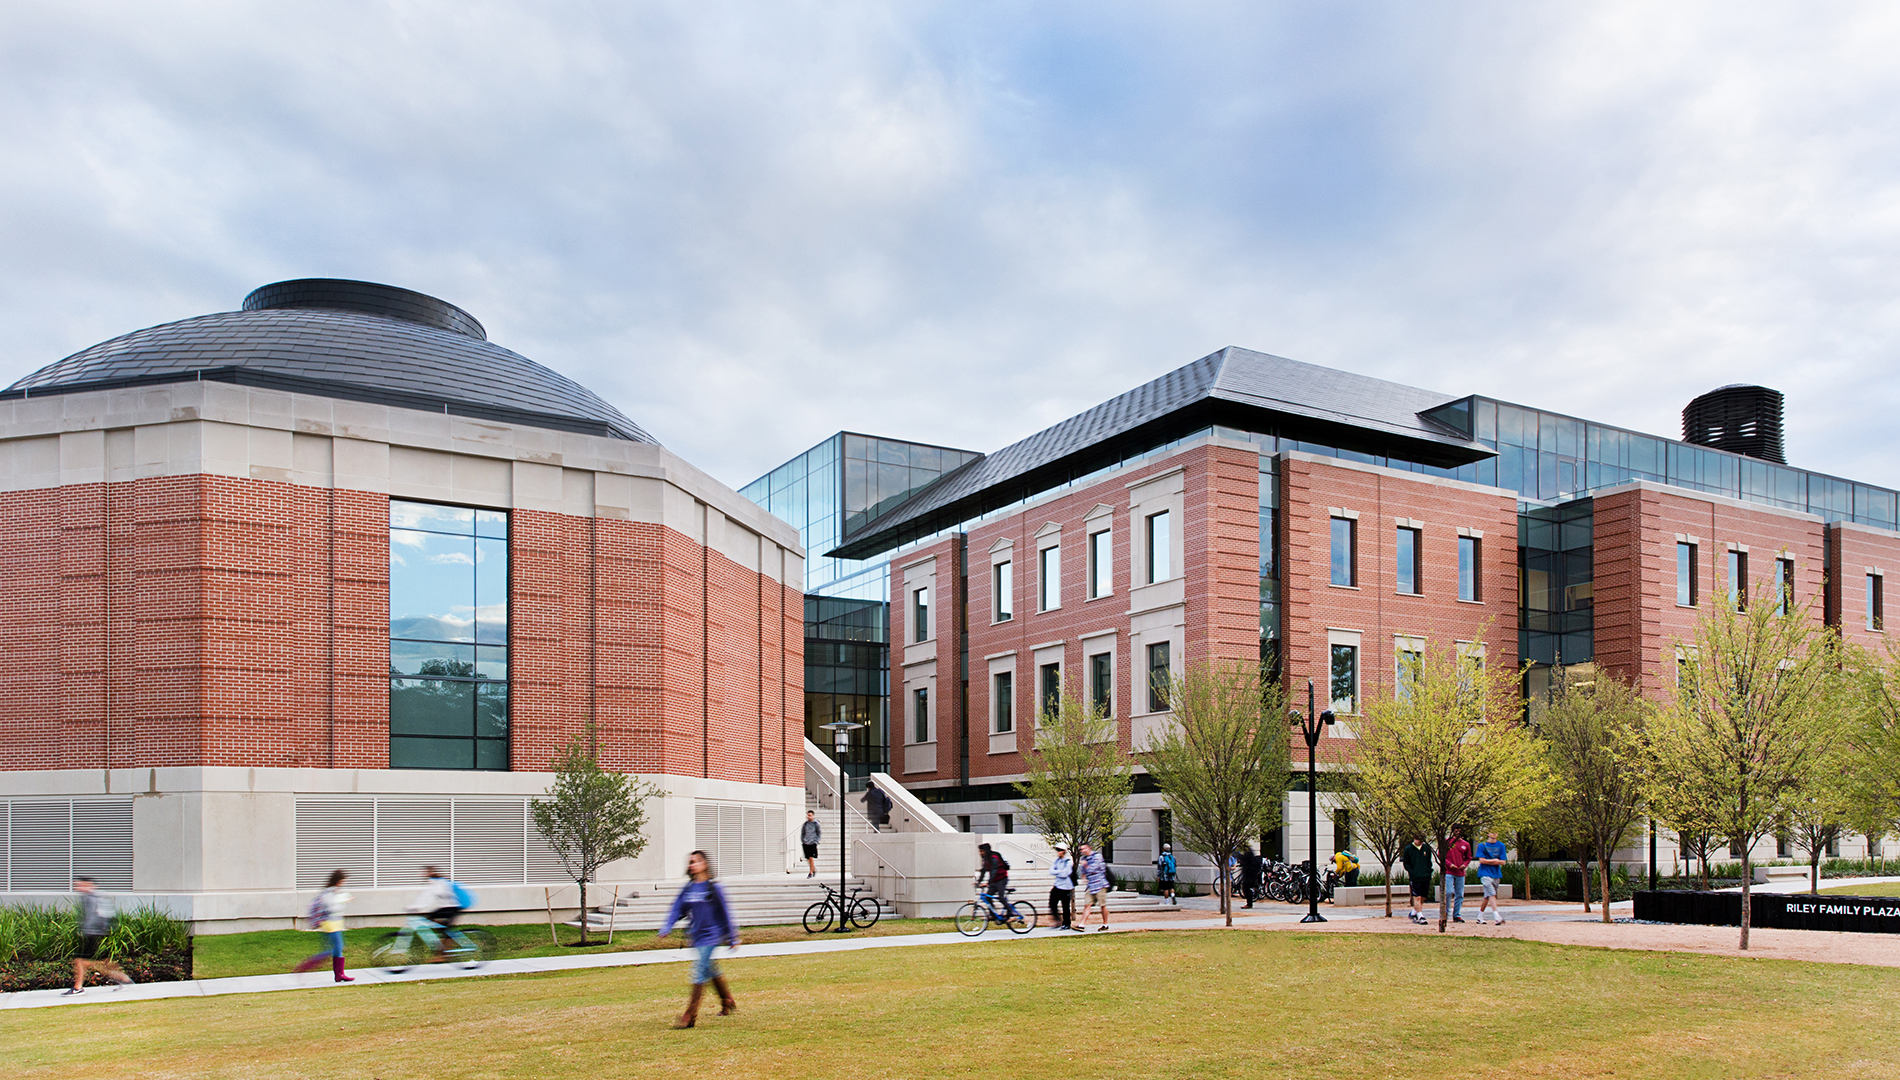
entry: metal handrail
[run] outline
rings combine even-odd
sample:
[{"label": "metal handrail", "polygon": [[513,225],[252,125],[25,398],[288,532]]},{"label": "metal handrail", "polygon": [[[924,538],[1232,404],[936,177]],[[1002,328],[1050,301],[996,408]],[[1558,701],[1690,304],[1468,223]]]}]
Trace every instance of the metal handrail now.
[{"label": "metal handrail", "polygon": [[865,845],[881,870],[887,869],[892,873],[905,880],[909,880],[909,876],[883,860],[876,850],[867,846],[864,838],[860,837],[853,841],[854,848],[858,845]]}]

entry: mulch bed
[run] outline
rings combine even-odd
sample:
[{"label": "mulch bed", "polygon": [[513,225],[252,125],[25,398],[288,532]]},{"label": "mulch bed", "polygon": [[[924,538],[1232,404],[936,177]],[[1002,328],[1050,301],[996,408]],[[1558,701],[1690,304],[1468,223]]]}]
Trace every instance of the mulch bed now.
[{"label": "mulch bed", "polygon": [[[55,961],[20,961],[0,962],[0,992],[67,988],[72,984],[73,968],[70,960]],[[138,983],[185,981],[192,978],[192,958],[190,949],[186,948],[159,954],[130,957],[120,961],[120,967]],[[97,972],[88,972],[86,986],[110,986],[110,980]]]}]

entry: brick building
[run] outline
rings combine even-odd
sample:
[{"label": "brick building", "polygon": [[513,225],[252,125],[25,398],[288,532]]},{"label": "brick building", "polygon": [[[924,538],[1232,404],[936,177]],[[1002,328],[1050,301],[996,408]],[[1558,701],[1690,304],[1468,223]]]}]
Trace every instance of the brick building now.
[{"label": "brick building", "polygon": [[527,820],[527,800],[546,789],[551,755],[593,723],[601,762],[663,786],[646,854],[608,875],[623,880],[670,878],[691,848],[707,848],[729,873],[783,871],[785,838],[803,809],[802,551],[796,531],[664,449],[644,430],[584,388],[487,340],[479,322],[452,305],[400,289],[354,282],[293,281],[257,289],[239,310],[150,328],[89,348],[23,379],[0,395],[0,628],[9,648],[0,676],[0,884],[14,899],[65,890],[72,874],[89,873],[108,888],[153,896],[205,927],[284,926],[331,868],[351,869],[360,914],[401,911],[422,863],[437,863],[480,890],[485,910],[540,910],[545,887],[569,881]]},{"label": "brick building", "polygon": [[[829,557],[889,559],[891,774],[965,830],[1009,834],[1037,714],[1059,686],[1109,708],[1124,749],[1137,750],[1166,716],[1153,679],[1198,659],[1260,659],[1277,668],[1297,701],[1309,680],[1342,719],[1333,734],[1348,741],[1361,701],[1393,693],[1401,656],[1425,646],[1482,641],[1486,664],[1529,665],[1524,693],[1535,704],[1559,669],[1598,666],[1660,695],[1673,685],[1678,645],[1705,604],[1719,602],[1734,580],[1781,587],[1855,641],[1883,640],[1884,569],[1900,561],[1896,492],[1791,468],[1779,461],[1779,394],[1767,458],[1722,450],[1719,433],[1696,445],[1476,396],[1448,396],[1230,347],[960,468],[848,530]],[[1132,810],[1110,858],[1123,872],[1143,876],[1171,827],[1154,786],[1139,772]],[[1306,857],[1305,798],[1288,799],[1286,828],[1260,839],[1269,852]],[[1319,828],[1323,853],[1351,826],[1328,810]],[[1665,872],[1676,854],[1665,833],[1659,855]]]}]

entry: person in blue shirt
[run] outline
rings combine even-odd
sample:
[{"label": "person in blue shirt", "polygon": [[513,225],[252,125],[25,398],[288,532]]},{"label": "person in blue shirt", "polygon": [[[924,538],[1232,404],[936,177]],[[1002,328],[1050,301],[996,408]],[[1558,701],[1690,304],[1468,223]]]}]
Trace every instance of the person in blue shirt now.
[{"label": "person in blue shirt", "polygon": [[1099,905],[1101,913],[1101,925],[1097,931],[1107,931],[1109,920],[1107,899],[1109,886],[1107,867],[1102,855],[1087,844],[1080,844],[1079,848],[1087,893],[1081,915],[1076,921],[1076,930],[1085,930],[1090,909]]},{"label": "person in blue shirt", "polygon": [[1176,895],[1177,864],[1169,843],[1163,843],[1160,856],[1156,860],[1158,890],[1166,903],[1178,906]]},{"label": "person in blue shirt", "polygon": [[1054,848],[1056,854],[1050,869],[1052,884],[1049,903],[1051,919],[1058,929],[1073,929],[1073,909],[1074,865],[1065,845],[1057,844]]},{"label": "person in blue shirt", "polygon": [[737,1012],[737,1004],[713,959],[714,950],[722,943],[735,951],[740,945],[739,930],[724,892],[714,879],[713,867],[705,852],[696,850],[688,856],[687,870],[690,880],[676,898],[657,935],[664,940],[683,916],[689,921],[688,942],[697,952],[692,974],[692,985],[687,1007],[674,1024],[675,1028],[690,1028],[694,1026],[706,983],[712,982],[721,1000],[720,1016]]},{"label": "person in blue shirt", "polygon": [[1485,841],[1477,847],[1475,854],[1479,867],[1480,882],[1483,894],[1477,921],[1482,925],[1485,921],[1485,914],[1488,910],[1498,925],[1502,925],[1504,920],[1497,906],[1497,891],[1501,880],[1503,867],[1508,858],[1508,848],[1499,840],[1496,831],[1489,831]]}]

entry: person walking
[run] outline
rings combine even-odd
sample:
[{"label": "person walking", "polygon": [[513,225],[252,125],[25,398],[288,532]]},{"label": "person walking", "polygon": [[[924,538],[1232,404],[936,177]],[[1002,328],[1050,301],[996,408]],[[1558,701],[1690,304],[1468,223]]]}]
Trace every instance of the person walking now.
[{"label": "person walking", "polygon": [[1056,853],[1050,871],[1052,882],[1049,900],[1051,919],[1056,925],[1056,929],[1073,929],[1074,864],[1065,845],[1057,844],[1054,849]]},{"label": "person walking", "polygon": [[721,1001],[720,1016],[736,1013],[737,1003],[713,958],[716,948],[723,943],[735,952],[740,944],[739,929],[725,894],[714,878],[714,869],[706,852],[695,850],[689,854],[686,867],[689,881],[676,897],[658,933],[659,939],[665,939],[683,916],[688,922],[687,936],[690,945],[697,953],[692,971],[692,986],[686,1008],[672,1026],[677,1029],[694,1028],[706,983],[711,982]]},{"label": "person walking", "polygon": [[1263,858],[1248,844],[1243,844],[1238,857],[1241,875],[1241,889],[1246,908],[1252,908],[1261,894]]},{"label": "person walking", "polygon": [[1476,849],[1482,895],[1478,918],[1481,925],[1485,922],[1485,913],[1489,911],[1499,926],[1505,922],[1498,907],[1497,893],[1501,881],[1503,867],[1508,858],[1508,848],[1499,840],[1496,831],[1487,831],[1486,838]]},{"label": "person walking", "polygon": [[1452,838],[1445,853],[1445,880],[1452,913],[1452,923],[1463,923],[1462,914],[1467,874],[1472,857],[1472,847],[1462,834],[1462,827],[1454,826],[1452,830]]},{"label": "person walking", "polygon": [[79,894],[78,927],[82,939],[79,952],[73,959],[74,980],[71,988],[63,992],[63,996],[82,994],[84,978],[89,971],[98,970],[118,986],[132,985],[134,981],[113,959],[100,957],[104,939],[110,931],[113,912],[109,903],[96,894],[94,880],[87,875],[73,879],[73,889]]},{"label": "person walking", "polygon": [[324,935],[325,947],[299,964],[293,971],[300,973],[320,968],[326,959],[331,963],[335,983],[354,982],[353,978],[345,974],[343,908],[353,897],[340,888],[349,876],[345,870],[337,869],[330,874],[326,884],[311,904],[307,918],[310,928]]},{"label": "person walking", "polygon": [[890,796],[877,786],[874,782],[869,782],[864,797],[867,817],[872,826],[874,832],[881,832],[881,827],[888,824],[890,811],[893,804]]},{"label": "person walking", "polygon": [[1428,921],[1423,915],[1424,903],[1431,894],[1431,879],[1434,869],[1434,853],[1429,843],[1419,837],[1408,840],[1401,852],[1401,860],[1408,877],[1411,906],[1409,917],[1412,922],[1423,925]]},{"label": "person walking", "polygon": [[800,830],[800,840],[803,857],[808,863],[808,879],[816,877],[816,859],[818,855],[822,832],[813,810],[808,810],[806,819]]},{"label": "person walking", "polygon": [[1107,866],[1102,855],[1086,843],[1078,846],[1082,859],[1082,868],[1087,892],[1082,912],[1075,925],[1078,931],[1085,931],[1089,911],[1099,905],[1101,916],[1101,923],[1097,932],[1106,931],[1109,927],[1109,914],[1107,901],[1109,886]]},{"label": "person walking", "polygon": [[1177,863],[1171,851],[1171,844],[1164,843],[1159,857],[1155,860],[1157,868],[1157,888],[1165,903],[1178,907],[1178,900],[1176,896]]}]

